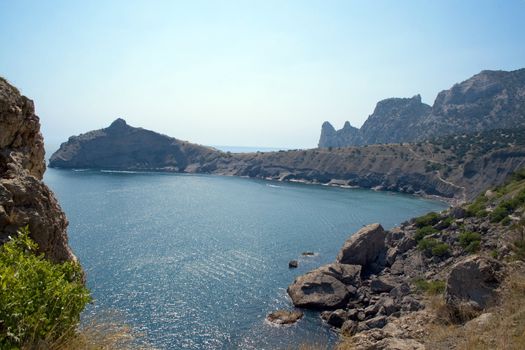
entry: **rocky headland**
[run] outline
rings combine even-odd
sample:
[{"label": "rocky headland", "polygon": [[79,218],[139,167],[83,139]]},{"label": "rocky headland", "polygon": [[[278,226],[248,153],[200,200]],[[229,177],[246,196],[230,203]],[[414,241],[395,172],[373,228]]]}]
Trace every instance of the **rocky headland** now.
[{"label": "rocky headland", "polygon": [[413,142],[426,140],[439,136],[465,133],[470,134],[495,129],[505,129],[525,126],[525,68],[513,71],[495,71],[485,70],[462,82],[438,94],[432,106],[422,103],[420,95],[410,98],[390,98],[378,102],[373,112],[360,128],[352,127],[347,121],[342,129],[337,130],[327,121],[322,126],[319,147],[325,148],[332,147],[343,147],[385,143]]},{"label": "rocky headland", "polygon": [[28,225],[33,239],[38,245],[41,252],[45,254],[47,258],[57,262],[77,260],[68,246],[67,229],[68,222],[56,199],[51,191],[42,181],[45,168],[43,139],[40,130],[39,118],[35,115],[33,101],[24,96],[4,79],[0,77],[0,228],[0,244],[6,242],[9,236],[15,234],[19,228]]}]

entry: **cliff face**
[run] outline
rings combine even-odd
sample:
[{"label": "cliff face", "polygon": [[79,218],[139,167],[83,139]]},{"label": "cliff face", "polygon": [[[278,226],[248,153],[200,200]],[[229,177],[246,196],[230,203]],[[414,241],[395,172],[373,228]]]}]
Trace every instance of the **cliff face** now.
[{"label": "cliff face", "polygon": [[119,118],[106,128],[71,137],[50,157],[50,167],[65,168],[88,168],[111,169],[142,170],[157,170],[181,172],[195,163],[206,161],[210,157],[216,156],[219,152],[211,148],[197,145],[182,141],[144,129],[129,126],[124,120]]},{"label": "cliff face", "polygon": [[343,147],[368,144],[408,142],[424,140],[438,136],[465,133],[472,133],[487,130],[509,128],[525,125],[525,68],[514,71],[484,71],[452,87],[439,93],[432,107],[422,103],[419,95],[409,98],[394,98],[381,101],[377,104],[373,114],[369,116],[361,128],[350,130],[345,128],[335,131],[325,132],[325,125],[330,123],[324,122],[318,147]]},{"label": "cliff face", "polygon": [[38,243],[40,251],[53,261],[76,260],[68,245],[66,229],[68,224],[67,220],[51,191],[41,180],[45,169],[43,140],[40,130],[39,118],[35,115],[33,102],[24,96],[4,79],[0,77],[0,228],[0,243],[6,242],[9,235],[15,234],[19,227],[29,225],[32,238]]}]

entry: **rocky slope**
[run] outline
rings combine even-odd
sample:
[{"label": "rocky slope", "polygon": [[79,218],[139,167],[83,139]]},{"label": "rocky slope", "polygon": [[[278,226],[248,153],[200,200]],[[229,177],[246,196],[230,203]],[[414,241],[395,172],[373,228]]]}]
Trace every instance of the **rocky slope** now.
[{"label": "rocky slope", "polygon": [[503,130],[438,139],[425,143],[376,145],[352,148],[299,150],[242,154],[231,154],[181,141],[143,129],[129,126],[122,120],[117,120],[110,127],[70,138],[51,158],[49,167],[78,168],[98,168],[124,170],[155,170],[244,176],[283,181],[294,181],[344,186],[354,186],[428,195],[434,195],[458,201],[472,198],[488,187],[498,185],[513,171],[525,165],[525,129]]},{"label": "rocky slope", "polygon": [[0,228],[0,242],[5,242],[9,235],[14,235],[19,227],[29,225],[32,238],[38,243],[40,251],[54,261],[76,260],[68,245],[66,230],[68,223],[66,218],[50,189],[41,181],[45,169],[43,139],[40,130],[39,118],[35,115],[33,102],[24,96],[4,79],[0,77]]},{"label": "rocky slope", "polygon": [[[353,338],[347,339],[352,349],[415,349],[438,348],[431,338],[431,324],[447,322],[461,328],[464,323],[500,304],[508,282],[525,276],[525,266],[518,262],[525,258],[525,173],[521,172],[507,184],[478,197],[474,202],[464,206],[452,208],[442,213],[430,213],[387,231],[378,224],[369,225],[352,235],[344,244],[334,263],[326,265],[297,278],[288,288],[288,293],[296,307],[322,310],[321,316],[328,324],[340,329],[342,334]],[[442,303],[439,309],[431,307],[429,294],[435,294]],[[508,348],[518,348],[510,345],[513,341],[508,339]]]},{"label": "rocky slope", "polygon": [[525,69],[511,71],[483,71],[467,80],[455,85],[451,89],[440,92],[436,98],[432,107],[421,102],[419,94],[411,98],[393,98],[380,101],[372,114],[368,118],[360,129],[352,127],[347,122],[342,130],[335,130],[331,124],[327,122],[323,124],[319,143],[319,147],[344,147],[356,145],[420,141],[443,135],[467,133],[474,133],[486,130],[525,126]]}]

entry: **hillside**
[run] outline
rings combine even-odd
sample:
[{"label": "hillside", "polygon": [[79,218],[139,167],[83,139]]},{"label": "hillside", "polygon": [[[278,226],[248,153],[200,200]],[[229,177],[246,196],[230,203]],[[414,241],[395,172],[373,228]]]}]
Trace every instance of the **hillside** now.
[{"label": "hillside", "polygon": [[409,98],[391,98],[378,102],[373,112],[368,118],[360,129],[353,127],[347,122],[342,129],[337,130],[328,122],[323,123],[318,147],[340,147],[371,144],[409,142],[425,140],[438,136],[466,133],[474,133],[486,130],[520,127],[525,126],[525,69],[511,71],[492,71],[486,70],[438,94],[432,106],[422,103],[419,95]]}]

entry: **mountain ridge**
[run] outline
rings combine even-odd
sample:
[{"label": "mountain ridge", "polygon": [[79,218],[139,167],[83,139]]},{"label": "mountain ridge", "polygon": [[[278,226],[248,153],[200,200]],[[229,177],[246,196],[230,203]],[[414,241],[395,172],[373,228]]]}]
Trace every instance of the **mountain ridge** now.
[{"label": "mountain ridge", "polygon": [[422,103],[420,95],[416,95],[411,98],[390,98],[382,100],[377,103],[373,113],[366,120],[361,128],[348,128],[346,123],[342,129],[337,130],[328,122],[323,122],[319,144],[321,148],[354,146],[383,143],[392,143],[420,141],[439,136],[464,133],[472,133],[487,130],[505,128],[511,128],[525,125],[525,68],[512,71],[502,71],[484,70],[464,81],[453,85],[450,89],[441,91],[436,97],[432,106]]}]

